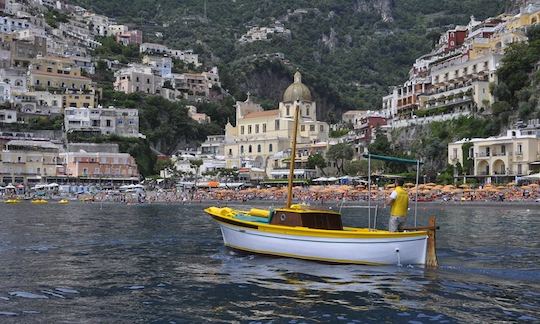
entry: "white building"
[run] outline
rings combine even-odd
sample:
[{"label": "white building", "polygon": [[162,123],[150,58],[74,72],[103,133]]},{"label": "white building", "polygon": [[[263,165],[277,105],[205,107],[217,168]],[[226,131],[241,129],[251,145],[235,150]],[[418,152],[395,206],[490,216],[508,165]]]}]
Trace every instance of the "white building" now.
[{"label": "white building", "polygon": [[532,166],[540,162],[540,132],[534,131],[529,133],[521,129],[508,130],[505,135],[483,138],[464,139],[448,145],[448,163],[454,165],[458,163],[463,167],[466,159],[473,162],[472,176],[492,178],[492,177],[528,175]]},{"label": "white building", "polygon": [[10,101],[11,99],[11,85],[5,82],[0,82],[0,103],[3,102]]},{"label": "white building", "polygon": [[154,56],[144,55],[142,63],[148,65],[155,69],[162,78],[170,78],[172,75],[172,71],[173,63],[171,57],[161,56]]},{"label": "white building", "polygon": [[158,94],[161,92],[162,82],[162,78],[159,76],[154,74],[153,68],[149,66],[133,64],[127,68],[119,69],[115,74],[116,80],[114,83],[114,90],[126,93],[143,92],[149,94]]},{"label": "white building", "polygon": [[7,16],[0,16],[0,32],[7,33],[11,33],[20,30],[25,29],[29,29],[32,25],[25,19],[14,18]]},{"label": "white building", "polygon": [[118,34],[124,33],[128,31],[130,31],[129,30],[128,26],[119,24],[108,25],[108,34],[111,36],[115,36]]},{"label": "white building", "polygon": [[202,66],[198,59],[198,54],[194,54],[192,50],[182,50],[170,49],[166,46],[161,44],[151,43],[142,43],[139,48],[141,53],[153,54],[168,55],[172,57],[182,61],[188,64],[192,64],[196,67]]},{"label": "white building", "polygon": [[137,109],[130,109],[124,108],[117,109],[113,107],[107,108],[66,108],[64,112],[64,126],[67,133],[78,131],[92,132],[99,133],[103,135],[116,135],[126,137],[139,137],[139,118]]},{"label": "white building", "polygon": [[17,123],[17,112],[16,110],[12,110],[0,109],[0,123]]}]

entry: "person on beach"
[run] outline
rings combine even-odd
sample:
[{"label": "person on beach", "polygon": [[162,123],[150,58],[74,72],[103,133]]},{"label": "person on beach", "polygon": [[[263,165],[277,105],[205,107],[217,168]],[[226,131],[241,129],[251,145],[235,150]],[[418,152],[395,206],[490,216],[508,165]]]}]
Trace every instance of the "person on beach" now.
[{"label": "person on beach", "polygon": [[404,181],[401,179],[397,179],[395,188],[390,195],[386,203],[391,206],[390,212],[389,227],[389,231],[392,232],[402,231],[403,225],[405,224],[407,216],[409,199],[408,194],[403,188]]}]

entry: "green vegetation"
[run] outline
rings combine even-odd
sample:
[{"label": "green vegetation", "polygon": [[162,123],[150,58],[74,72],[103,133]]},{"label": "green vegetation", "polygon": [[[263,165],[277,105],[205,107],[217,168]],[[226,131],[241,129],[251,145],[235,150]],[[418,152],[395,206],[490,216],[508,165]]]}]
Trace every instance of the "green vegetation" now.
[{"label": "green vegetation", "polygon": [[344,128],[336,130],[331,130],[329,134],[330,137],[333,138],[338,138],[347,135],[350,131],[350,129]]},{"label": "green vegetation", "polygon": [[[117,19],[120,23],[131,23],[144,30],[147,41],[159,41],[152,35],[158,31],[163,33],[163,42],[174,48],[193,48],[207,65],[218,64],[222,70],[232,66],[227,73],[234,77],[224,78],[224,87],[238,99],[249,90],[258,98],[276,100],[276,93],[259,85],[259,80],[264,77],[267,85],[277,81],[283,77],[267,69],[254,70],[248,67],[253,55],[281,52],[290,63],[289,68],[298,67],[306,74],[306,83],[314,90],[325,118],[336,118],[327,112],[334,111],[337,116],[346,109],[355,108],[367,109],[380,107],[381,96],[386,94],[388,86],[402,83],[407,77],[408,70],[415,59],[429,51],[441,32],[454,24],[466,24],[472,14],[479,19],[500,14],[509,4],[510,0],[450,0],[446,1],[426,0],[385,1],[389,9],[377,2],[362,1],[290,0],[235,1],[219,0],[207,2],[207,16],[204,15],[203,1],[197,0],[176,1],[124,0],[74,0],[75,3]],[[269,41],[240,45],[236,40],[247,31],[247,25],[269,26],[274,21],[270,17],[279,18],[292,33],[291,38],[274,37]],[[384,15],[392,17],[393,21],[383,22],[381,10],[385,10]],[[293,14],[295,9],[309,8],[304,13]],[[282,91],[287,84],[279,82]],[[322,38],[331,39],[325,43]]]},{"label": "green vegetation", "polygon": [[45,21],[49,26],[53,28],[57,28],[59,23],[66,23],[69,21],[69,17],[66,15],[55,10],[50,10],[46,11],[44,15]]},{"label": "green vegetation", "polygon": [[323,175],[325,174],[324,172],[324,168],[327,167],[327,163],[322,154],[318,153],[311,155],[308,157],[307,166],[308,169],[320,169]]},{"label": "green vegetation", "polygon": [[351,145],[343,143],[338,144],[334,145],[329,148],[326,155],[328,160],[336,161],[336,166],[338,174],[344,174],[345,170],[344,171],[345,161],[353,160],[352,159],[354,155],[354,151]]},{"label": "green vegetation", "polygon": [[508,124],[513,119],[519,118],[525,120],[540,117],[540,71],[535,68],[540,60],[540,28],[539,26],[529,29],[527,35],[529,39],[528,43],[514,43],[507,49],[501,65],[497,72],[499,83],[494,89],[494,94],[498,101],[492,105],[493,114],[500,126]]},{"label": "green vegetation", "polygon": [[132,44],[125,46],[123,44],[117,43],[114,37],[110,36],[111,37],[100,37],[96,40],[103,44],[95,50],[95,55],[100,58],[111,60],[117,60],[121,63],[126,64],[132,62],[141,62],[141,56],[138,45]]},{"label": "green vegetation", "polygon": [[34,117],[30,118],[29,122],[27,125],[28,130],[62,130],[63,122],[63,116],[59,116],[51,117],[39,116],[41,117]]}]

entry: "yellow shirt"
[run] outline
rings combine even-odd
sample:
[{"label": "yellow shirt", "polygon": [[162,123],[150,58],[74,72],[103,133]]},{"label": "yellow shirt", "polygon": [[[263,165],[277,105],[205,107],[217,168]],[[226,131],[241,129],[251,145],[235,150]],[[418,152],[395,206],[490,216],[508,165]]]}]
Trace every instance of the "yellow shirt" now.
[{"label": "yellow shirt", "polygon": [[407,216],[409,197],[408,199],[408,194],[401,186],[397,186],[394,191],[396,194],[391,206],[391,210],[390,212],[391,216],[394,216],[403,217]]}]

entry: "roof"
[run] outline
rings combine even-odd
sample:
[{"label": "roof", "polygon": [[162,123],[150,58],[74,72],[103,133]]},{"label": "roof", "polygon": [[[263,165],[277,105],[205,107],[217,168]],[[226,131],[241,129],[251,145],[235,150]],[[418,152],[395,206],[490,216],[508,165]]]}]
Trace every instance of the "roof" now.
[{"label": "roof", "polygon": [[52,149],[59,149],[59,146],[52,143],[52,142],[48,141],[44,141],[26,140],[11,140],[6,144],[8,147],[13,146],[17,146],[36,147]]},{"label": "roof", "polygon": [[283,102],[291,102],[299,100],[304,101],[312,101],[311,93],[309,89],[306,85],[302,83],[301,78],[301,74],[297,71],[294,76],[294,81],[285,91],[283,97]]},{"label": "roof", "polygon": [[55,77],[65,79],[67,80],[72,79],[78,79],[88,81],[90,82],[92,80],[89,78],[81,76],[69,75],[65,75],[52,72],[48,72],[35,70],[33,70],[32,69],[31,74],[37,75],[41,75]]},{"label": "roof", "polygon": [[277,109],[273,110],[261,111],[254,112],[251,112],[245,115],[244,118],[251,118],[266,117],[270,117],[279,115],[279,110]]}]

